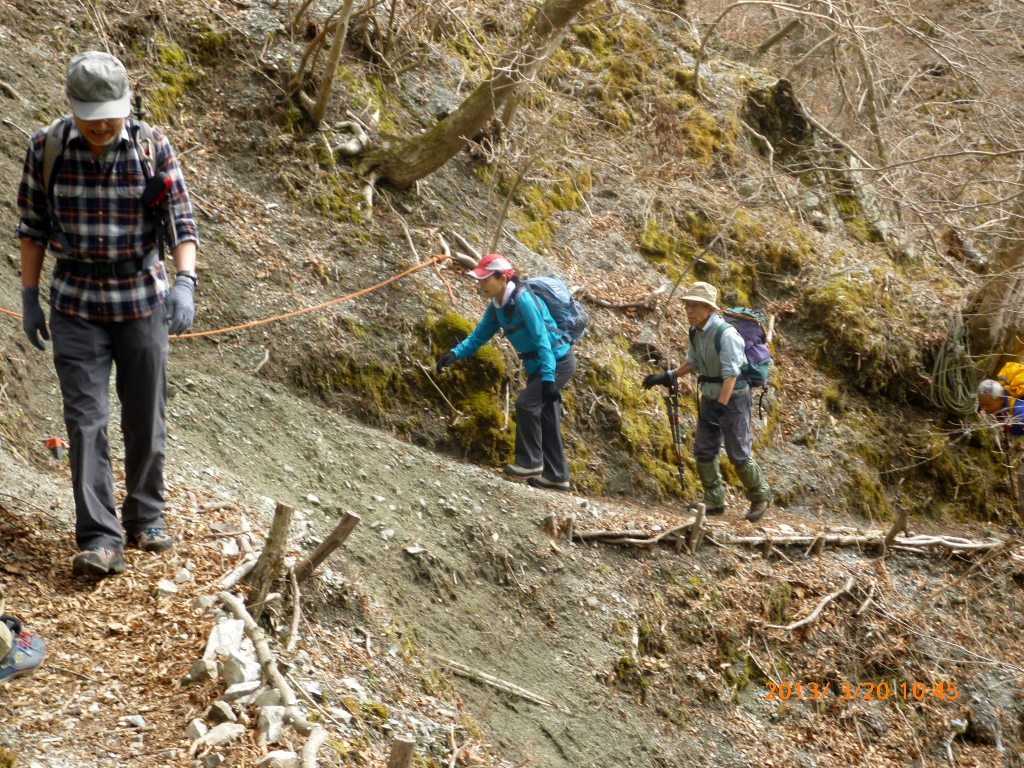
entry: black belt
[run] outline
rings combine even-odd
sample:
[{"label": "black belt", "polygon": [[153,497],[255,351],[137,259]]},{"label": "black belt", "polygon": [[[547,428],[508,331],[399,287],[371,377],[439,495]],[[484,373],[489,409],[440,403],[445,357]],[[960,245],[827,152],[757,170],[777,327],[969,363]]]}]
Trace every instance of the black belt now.
[{"label": "black belt", "polygon": [[160,260],[159,251],[154,250],[145,256],[128,260],[113,262],[88,262],[69,259],[57,260],[55,271],[66,273],[79,277],[101,278],[134,276],[156,265]]}]

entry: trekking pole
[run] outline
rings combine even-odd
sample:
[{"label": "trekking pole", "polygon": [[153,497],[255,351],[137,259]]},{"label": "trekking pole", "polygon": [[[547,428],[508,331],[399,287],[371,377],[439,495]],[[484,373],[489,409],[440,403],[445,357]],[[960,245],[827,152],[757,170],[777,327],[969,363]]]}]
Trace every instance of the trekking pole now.
[{"label": "trekking pole", "polygon": [[682,449],[682,429],[680,423],[680,407],[678,381],[674,376],[668,388],[668,394],[663,397],[665,403],[676,454],[676,464],[682,491],[686,493],[686,485]]}]

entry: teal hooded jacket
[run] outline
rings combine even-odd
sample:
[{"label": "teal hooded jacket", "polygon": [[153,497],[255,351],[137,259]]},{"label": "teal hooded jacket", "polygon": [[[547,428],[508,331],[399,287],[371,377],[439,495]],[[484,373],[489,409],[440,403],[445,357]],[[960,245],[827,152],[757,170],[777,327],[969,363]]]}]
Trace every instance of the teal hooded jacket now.
[{"label": "teal hooded jacket", "polygon": [[472,334],[452,350],[459,361],[472,355],[501,329],[521,357],[525,355],[523,362],[525,372],[531,376],[540,371],[543,381],[555,381],[555,362],[564,357],[571,348],[557,327],[544,301],[536,300],[529,290],[517,290],[504,307],[497,307],[492,300]]}]

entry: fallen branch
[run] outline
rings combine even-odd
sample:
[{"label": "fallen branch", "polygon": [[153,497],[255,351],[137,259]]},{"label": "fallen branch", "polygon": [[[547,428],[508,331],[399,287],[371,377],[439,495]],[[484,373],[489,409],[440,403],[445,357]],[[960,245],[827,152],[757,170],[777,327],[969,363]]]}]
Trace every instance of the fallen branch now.
[{"label": "fallen branch", "polygon": [[228,510],[236,512],[240,510],[234,501],[228,500],[223,501],[218,501],[208,502],[201,505],[201,509],[207,512],[223,510]]},{"label": "fallen branch", "polygon": [[8,94],[11,98],[24,104],[29,106],[29,102],[25,99],[10,85],[4,81],[0,81],[0,89]]},{"label": "fallen branch", "polygon": [[346,157],[357,155],[362,153],[370,144],[369,136],[358,122],[348,120],[337,124],[333,127],[337,131],[350,134],[350,138],[340,143],[332,149],[332,154],[339,154]]},{"label": "fallen branch", "polygon": [[566,714],[572,714],[568,709],[560,706],[551,701],[514,684],[483,672],[433,654],[432,655],[445,666],[451,669],[454,673],[472,680],[483,683],[492,687],[546,707],[557,709]]},{"label": "fallen branch", "polygon": [[666,293],[668,285],[662,285],[640,300],[631,302],[619,303],[614,303],[598,297],[583,286],[573,287],[572,292],[577,299],[586,301],[604,308],[619,310],[630,309],[650,309],[658,297]]},{"label": "fallen branch", "polygon": [[869,587],[868,593],[865,600],[861,604],[852,614],[853,617],[859,617],[867,608],[873,600],[876,587],[875,583],[873,581]]},{"label": "fallen branch", "polygon": [[269,360],[270,356],[270,351],[269,346],[265,351],[264,355],[262,359],[258,365],[253,369],[253,374],[257,374],[266,364]]},{"label": "fallen branch", "polygon": [[[284,565],[284,553],[288,546],[288,539],[295,507],[278,502],[270,533],[255,567],[247,580],[253,587],[248,599],[250,606],[263,601],[269,593],[272,582],[282,573]],[[254,610],[254,617],[259,617],[263,609]]]},{"label": "fallen branch", "polygon": [[466,268],[471,268],[475,267],[477,262],[481,260],[482,256],[479,251],[472,246],[466,239],[456,232],[452,232],[452,237],[461,248],[474,260],[472,265]]},{"label": "fallen branch", "polygon": [[240,564],[226,573],[217,584],[217,588],[221,590],[227,590],[232,588],[252,572],[255,568],[262,551],[247,555],[245,560]]},{"label": "fallen branch", "polygon": [[293,607],[293,613],[289,636],[285,650],[290,653],[294,650],[297,643],[299,627],[299,623],[301,616],[301,598],[295,571],[294,567],[289,573],[289,577],[292,591]]},{"label": "fallen branch", "polygon": [[451,402],[446,396],[445,394],[430,375],[430,369],[421,363],[418,364],[427,378],[449,406],[457,417],[463,415]]},{"label": "fallen branch", "polygon": [[780,629],[789,632],[808,625],[817,621],[825,607],[830,603],[842,595],[848,593],[852,588],[854,584],[854,580],[851,575],[843,588],[825,597],[811,614],[803,619],[786,626],[778,625],[764,625],[768,628]]},{"label": "fallen branch", "polygon": [[300,583],[310,576],[319,565],[323,562],[338,548],[342,545],[361,520],[360,516],[347,511],[343,518],[329,535],[308,557],[296,564],[295,569],[296,580]]}]

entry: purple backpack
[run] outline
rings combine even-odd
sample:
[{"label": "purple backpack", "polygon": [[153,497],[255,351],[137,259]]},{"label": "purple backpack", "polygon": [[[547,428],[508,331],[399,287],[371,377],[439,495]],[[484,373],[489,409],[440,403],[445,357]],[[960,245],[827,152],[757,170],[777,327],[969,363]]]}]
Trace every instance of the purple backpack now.
[{"label": "purple backpack", "polygon": [[[751,387],[762,387],[766,385],[771,361],[771,353],[767,343],[767,333],[765,319],[762,313],[745,307],[733,307],[722,311],[723,319],[737,330],[744,341],[746,361],[737,380],[747,381]],[[716,352],[721,352],[721,337],[727,327],[723,324],[718,327],[714,340]],[[721,382],[721,377],[710,377],[702,376],[700,380]],[[689,336],[692,345],[695,329],[691,327]]]}]

